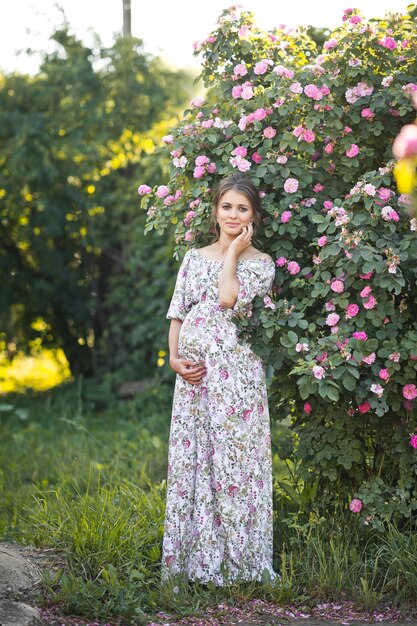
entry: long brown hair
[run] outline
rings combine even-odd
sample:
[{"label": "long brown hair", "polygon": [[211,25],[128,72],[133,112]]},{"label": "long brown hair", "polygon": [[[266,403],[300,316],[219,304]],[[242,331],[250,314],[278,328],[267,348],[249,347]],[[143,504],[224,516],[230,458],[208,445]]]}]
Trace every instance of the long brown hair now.
[{"label": "long brown hair", "polygon": [[212,211],[209,226],[209,232],[214,235],[214,241],[217,241],[220,235],[220,228],[217,222],[217,207],[223,195],[230,190],[234,190],[246,196],[249,201],[254,212],[254,233],[259,228],[262,222],[261,204],[258,189],[249,177],[240,173],[235,173],[222,180],[218,185],[214,194]]}]

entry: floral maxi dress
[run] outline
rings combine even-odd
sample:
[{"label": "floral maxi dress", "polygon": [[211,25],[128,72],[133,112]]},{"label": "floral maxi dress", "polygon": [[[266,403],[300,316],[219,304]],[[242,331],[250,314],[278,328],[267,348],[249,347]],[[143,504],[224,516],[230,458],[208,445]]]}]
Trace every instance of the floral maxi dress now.
[{"label": "floral maxi dress", "polygon": [[169,443],[166,508],[161,569],[161,581],[167,580],[170,574],[184,573],[188,579],[205,583],[212,581],[217,585],[250,580],[274,580],[277,576],[272,567],[272,473],[269,413],[267,400],[264,362],[252,350],[249,344],[237,337],[236,327],[231,318],[234,313],[245,313],[256,295],[265,296],[271,288],[275,272],[274,262],[269,258],[244,259],[238,262],[239,293],[233,309],[221,308],[218,303],[218,280],[223,262],[204,257],[194,248],[186,253],[179,271],[167,318],[182,320],[178,343],[179,357],[205,362],[207,373],[200,385],[192,385],[177,374],[174,393]]}]

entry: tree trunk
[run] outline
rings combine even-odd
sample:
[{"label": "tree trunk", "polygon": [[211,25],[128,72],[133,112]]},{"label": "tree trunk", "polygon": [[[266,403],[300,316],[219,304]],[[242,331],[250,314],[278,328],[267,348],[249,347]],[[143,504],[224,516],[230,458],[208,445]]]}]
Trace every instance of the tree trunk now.
[{"label": "tree trunk", "polygon": [[123,6],[123,37],[130,36],[132,35],[131,30],[131,0],[122,0]]}]

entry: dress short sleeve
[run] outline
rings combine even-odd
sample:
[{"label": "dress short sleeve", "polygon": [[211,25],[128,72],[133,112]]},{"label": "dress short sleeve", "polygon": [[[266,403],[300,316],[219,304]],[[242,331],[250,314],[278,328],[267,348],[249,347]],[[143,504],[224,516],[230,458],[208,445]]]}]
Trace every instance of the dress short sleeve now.
[{"label": "dress short sleeve", "polygon": [[237,275],[239,282],[239,289],[237,299],[235,304],[232,308],[233,311],[239,313],[245,310],[256,296],[263,296],[267,295],[271,288],[275,277],[275,265],[272,259],[263,257],[247,263],[243,263],[238,270]]},{"label": "dress short sleeve", "polygon": [[178,273],[174,290],[166,317],[168,319],[178,319],[183,321],[191,306],[186,301],[186,282],[188,271],[190,254],[190,250],[186,252],[180,267]]}]

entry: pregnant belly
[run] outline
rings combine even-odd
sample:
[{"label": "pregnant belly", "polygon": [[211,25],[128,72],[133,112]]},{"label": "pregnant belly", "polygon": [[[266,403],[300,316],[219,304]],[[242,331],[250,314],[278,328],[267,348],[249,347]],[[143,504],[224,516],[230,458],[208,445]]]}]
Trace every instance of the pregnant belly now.
[{"label": "pregnant belly", "polygon": [[193,306],[185,318],[181,327],[179,338],[179,353],[180,357],[196,360],[204,360],[208,353],[224,348],[232,349],[236,346],[237,340],[236,325],[230,320],[232,313],[230,309],[222,309],[216,304],[200,303]]}]

